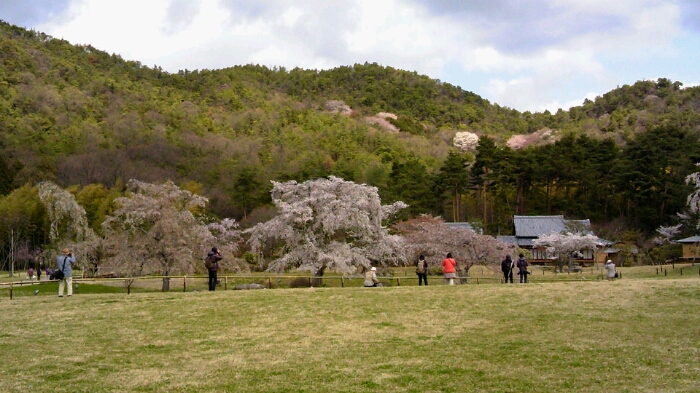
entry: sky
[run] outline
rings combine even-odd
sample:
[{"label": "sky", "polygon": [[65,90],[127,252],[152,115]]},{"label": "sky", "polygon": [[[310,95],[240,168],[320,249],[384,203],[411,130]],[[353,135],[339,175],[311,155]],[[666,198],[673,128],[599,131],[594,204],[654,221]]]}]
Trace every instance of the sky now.
[{"label": "sky", "polygon": [[476,93],[494,103],[523,111],[566,110],[620,86],[638,81],[666,78],[683,83],[685,87],[700,85],[700,0],[259,0],[0,0],[0,19],[79,44],[89,44],[97,48],[149,66],[157,65],[168,71],[223,68],[243,64],[323,69],[368,62],[418,72]]}]

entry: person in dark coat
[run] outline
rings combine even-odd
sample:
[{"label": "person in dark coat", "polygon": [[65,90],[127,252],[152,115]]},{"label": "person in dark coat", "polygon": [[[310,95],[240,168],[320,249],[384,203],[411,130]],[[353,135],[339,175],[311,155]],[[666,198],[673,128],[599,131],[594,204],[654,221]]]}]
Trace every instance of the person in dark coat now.
[{"label": "person in dark coat", "polygon": [[427,278],[428,268],[428,264],[423,255],[420,255],[418,261],[416,265],[416,273],[418,276],[419,286],[423,286],[423,281],[427,287],[428,283]]},{"label": "person in dark coat", "polygon": [[524,256],[521,252],[517,261],[517,266],[519,270],[520,282],[521,283],[527,283],[528,281],[528,277],[527,277],[529,273],[527,269],[528,265],[528,263],[524,257]]},{"label": "person in dark coat", "polygon": [[501,268],[504,275],[504,283],[509,283],[507,282],[513,283],[513,277],[514,261],[512,260],[510,255],[507,255],[501,264]]},{"label": "person in dark coat", "polygon": [[222,258],[220,251],[217,247],[213,247],[206,257],[205,262],[205,266],[208,271],[208,287],[209,291],[215,291],[216,286],[218,281],[218,271],[219,267],[218,263]]}]

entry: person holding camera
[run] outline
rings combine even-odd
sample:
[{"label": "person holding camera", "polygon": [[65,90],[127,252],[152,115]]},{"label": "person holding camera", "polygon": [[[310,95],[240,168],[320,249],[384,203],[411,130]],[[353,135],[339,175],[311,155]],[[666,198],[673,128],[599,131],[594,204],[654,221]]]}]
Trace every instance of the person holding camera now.
[{"label": "person holding camera", "polygon": [[528,277],[527,277],[529,273],[527,269],[528,265],[528,263],[524,257],[523,253],[519,254],[519,258],[517,261],[517,266],[519,270],[520,283],[528,283]]},{"label": "person holding camera", "polygon": [[205,266],[208,271],[208,287],[209,291],[214,291],[217,285],[218,279],[218,268],[219,270],[218,262],[222,259],[222,255],[217,247],[213,247],[209,252],[205,260]]},{"label": "person holding camera", "polygon": [[74,265],[76,261],[69,249],[65,248],[62,251],[62,255],[57,258],[58,265],[58,269],[53,275],[59,274],[60,278],[56,277],[59,281],[59,291],[58,296],[63,298],[64,288],[67,284],[67,295],[68,297],[72,296],[72,265]]}]

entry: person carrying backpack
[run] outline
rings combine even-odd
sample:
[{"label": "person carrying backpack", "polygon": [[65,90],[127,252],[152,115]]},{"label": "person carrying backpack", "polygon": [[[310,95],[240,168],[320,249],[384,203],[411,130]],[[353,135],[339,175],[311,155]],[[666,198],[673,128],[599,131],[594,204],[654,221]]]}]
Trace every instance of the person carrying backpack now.
[{"label": "person carrying backpack", "polygon": [[209,252],[205,260],[205,266],[208,271],[208,287],[209,291],[215,291],[218,279],[218,271],[219,267],[218,263],[222,258],[220,251],[217,247],[213,247]]},{"label": "person carrying backpack", "polygon": [[428,267],[427,261],[426,261],[424,256],[420,254],[418,261],[416,265],[416,273],[418,276],[419,286],[422,286],[424,281],[426,286],[428,285],[427,277]]}]

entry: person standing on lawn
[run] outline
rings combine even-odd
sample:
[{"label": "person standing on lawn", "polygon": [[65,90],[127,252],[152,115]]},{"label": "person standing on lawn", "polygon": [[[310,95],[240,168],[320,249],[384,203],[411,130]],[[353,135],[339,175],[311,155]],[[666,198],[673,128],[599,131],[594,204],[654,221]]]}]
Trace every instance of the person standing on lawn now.
[{"label": "person standing on lawn", "polygon": [[454,281],[456,269],[456,261],[452,257],[451,253],[447,253],[446,258],[442,261],[444,277],[448,285],[454,285]]},{"label": "person standing on lawn", "polygon": [[504,283],[509,283],[507,282],[513,283],[513,277],[514,261],[512,260],[510,255],[506,255],[506,258],[502,261],[501,266],[502,271],[504,275]]},{"label": "person standing on lawn", "polygon": [[220,251],[217,247],[213,247],[209,252],[205,260],[205,266],[208,271],[208,291],[215,291],[217,285],[218,277],[218,271],[219,267],[218,263],[222,258]]},{"label": "person standing on lawn", "polygon": [[58,296],[62,298],[64,293],[64,289],[67,285],[67,295],[68,297],[72,296],[72,266],[76,261],[69,249],[65,248],[62,251],[62,255],[57,258],[58,266],[58,270],[63,272],[63,277],[59,281],[59,291]]},{"label": "person standing on lawn", "polygon": [[517,261],[517,266],[519,270],[520,282],[521,283],[527,283],[528,281],[528,277],[527,277],[529,273],[527,269],[528,265],[529,265],[525,258],[523,254],[521,252]]},{"label": "person standing on lawn", "polygon": [[422,286],[424,281],[426,286],[428,285],[427,277],[428,269],[428,265],[426,260],[425,259],[424,255],[420,255],[416,266],[416,273],[418,276],[419,286]]},{"label": "person standing on lawn", "polygon": [[607,280],[609,281],[613,281],[615,280],[616,270],[615,265],[609,258],[606,262],[605,267],[607,270]]}]

